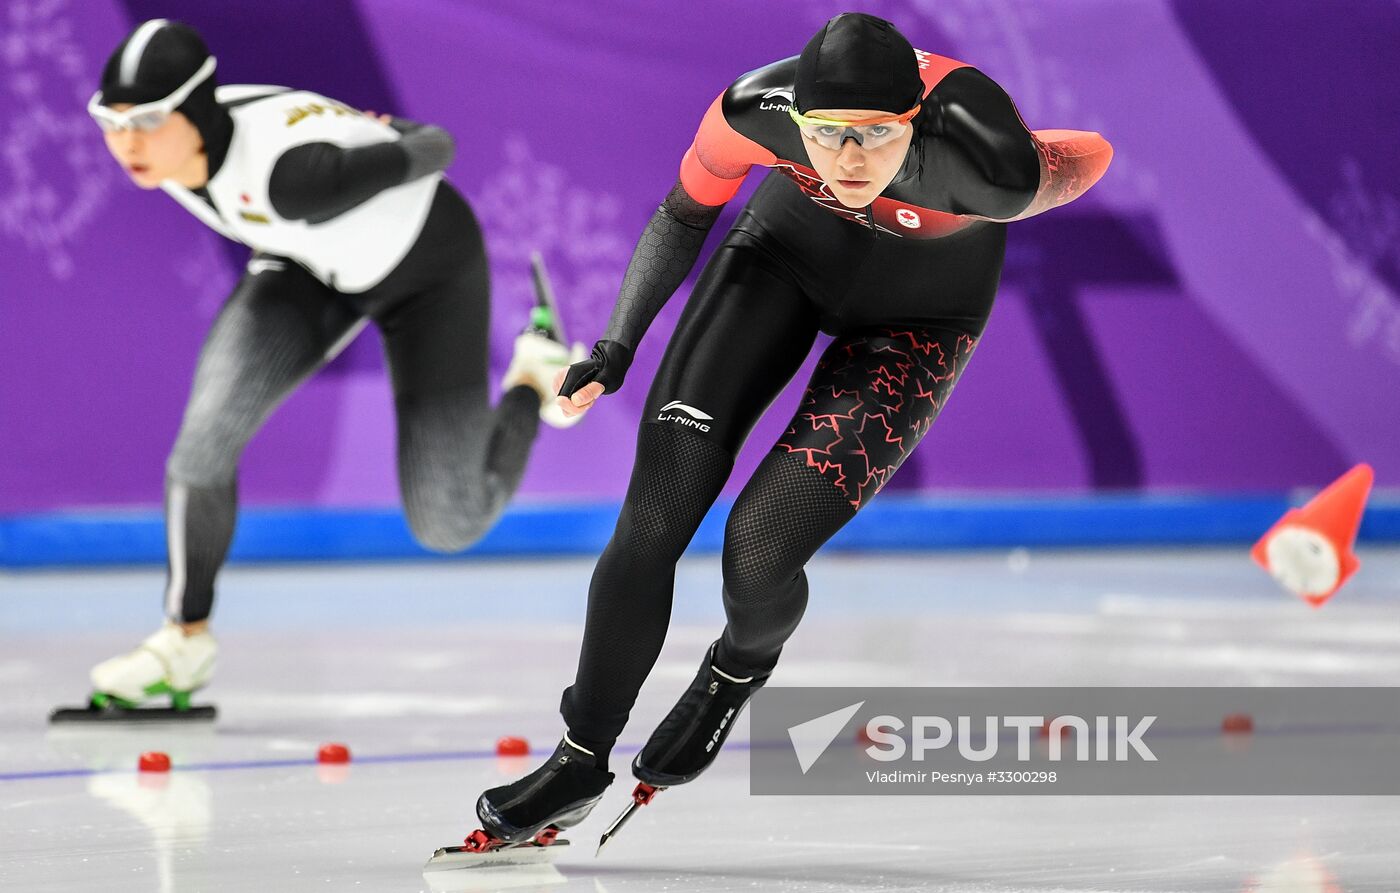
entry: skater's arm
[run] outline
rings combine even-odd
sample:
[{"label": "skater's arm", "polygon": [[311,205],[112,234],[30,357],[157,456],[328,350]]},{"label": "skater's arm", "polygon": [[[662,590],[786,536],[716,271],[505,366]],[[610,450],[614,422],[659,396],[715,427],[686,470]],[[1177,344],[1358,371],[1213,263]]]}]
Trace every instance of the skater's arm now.
[{"label": "skater's arm", "polygon": [[1028,218],[1072,201],[1084,193],[1104,175],[1112,159],[1113,151],[1111,144],[1096,132],[1061,130],[1043,130],[1032,132],[1037,144],[1041,169],[1039,185],[1035,196],[1027,207],[1008,221]]},{"label": "skater's arm", "polygon": [[722,93],[709,107],[691,146],[683,157],[677,182],[646,226],[631,259],[604,336],[595,346],[590,359],[572,366],[562,384],[561,396],[569,397],[587,389],[575,406],[586,406],[595,396],[616,391],[621,385],[636,349],[651,322],[693,269],[707,235],[726,203],[735,195],[752,165],[773,163],[775,155],[736,131],[724,117]]},{"label": "skater's arm", "polygon": [[942,154],[953,212],[1004,222],[1029,217],[1077,198],[1102,176],[1112,156],[1112,147],[1099,134],[1073,131],[1029,131],[1008,95],[991,79],[973,67],[961,67],[947,74],[929,94],[934,130],[952,150]]},{"label": "skater's arm", "polygon": [[269,195],[273,208],[285,219],[322,223],[356,207],[385,190],[443,170],[451,163],[456,146],[450,134],[438,127],[393,119],[390,124],[402,134],[400,140],[348,148],[322,142],[304,144],[288,150],[276,162],[269,182]]},{"label": "skater's arm", "polygon": [[443,171],[450,165],[455,156],[455,140],[445,129],[397,117],[390,117],[387,122],[391,128],[401,134],[401,138],[396,145],[406,154],[408,163],[403,182],[408,182]]},{"label": "skater's arm", "polygon": [[585,407],[602,394],[615,392],[622,384],[638,343],[658,313],[688,275],[697,260],[705,239],[722,209],[723,204],[711,206],[691,198],[682,180],[678,180],[645,227],[629,264],[604,336],[595,344],[589,359],[571,366],[559,385],[561,397],[570,398],[579,395],[571,406]]},{"label": "skater's arm", "polygon": [[[724,205],[706,205],[692,198],[679,179],[645,227],[629,264],[601,344],[611,342],[617,348],[607,348],[615,356],[625,349],[627,362],[655,317],[693,269],[709,231]],[[594,379],[603,383],[607,393],[616,390],[626,369],[626,362],[620,368],[604,369],[615,373]]]}]

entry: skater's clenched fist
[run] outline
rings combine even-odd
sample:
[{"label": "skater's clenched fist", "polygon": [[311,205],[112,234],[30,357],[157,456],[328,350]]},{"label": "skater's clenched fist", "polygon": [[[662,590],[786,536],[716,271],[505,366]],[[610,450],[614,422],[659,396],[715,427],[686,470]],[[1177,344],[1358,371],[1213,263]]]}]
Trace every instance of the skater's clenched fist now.
[{"label": "skater's clenched fist", "polygon": [[[588,410],[604,392],[604,384],[595,381],[585,385],[570,396],[556,396],[557,403],[563,413],[568,417],[572,417],[580,415]],[[556,393],[561,394],[568,373],[568,369],[561,369],[556,373],[553,384]]]}]

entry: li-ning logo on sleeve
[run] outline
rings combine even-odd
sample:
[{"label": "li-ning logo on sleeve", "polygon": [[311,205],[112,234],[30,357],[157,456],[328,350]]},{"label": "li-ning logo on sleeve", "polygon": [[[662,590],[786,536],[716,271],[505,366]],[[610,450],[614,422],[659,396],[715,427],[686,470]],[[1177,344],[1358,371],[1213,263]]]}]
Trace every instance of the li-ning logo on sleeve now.
[{"label": "li-ning logo on sleeve", "polygon": [[[775,110],[783,112],[787,112],[794,100],[794,94],[790,88],[776,88],[768,90],[763,96],[759,106],[759,110]],[[784,102],[769,102],[774,99],[784,100]]]},{"label": "li-ning logo on sleeve", "polygon": [[[671,401],[662,407],[658,412],[657,421],[673,421],[703,432],[710,432],[710,425],[704,423],[713,420],[713,416],[679,401]],[[682,415],[676,413],[686,413]]]}]

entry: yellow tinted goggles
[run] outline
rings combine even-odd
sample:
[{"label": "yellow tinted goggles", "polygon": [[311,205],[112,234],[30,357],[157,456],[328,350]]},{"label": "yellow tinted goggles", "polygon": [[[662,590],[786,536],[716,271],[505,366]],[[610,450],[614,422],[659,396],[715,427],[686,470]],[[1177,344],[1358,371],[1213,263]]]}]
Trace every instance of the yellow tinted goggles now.
[{"label": "yellow tinted goggles", "polygon": [[826,148],[839,151],[846,139],[853,139],[863,148],[874,149],[898,139],[910,129],[912,119],[921,111],[921,105],[917,104],[905,113],[849,121],[802,114],[793,106],[789,106],[789,115],[798,126],[803,136]]}]

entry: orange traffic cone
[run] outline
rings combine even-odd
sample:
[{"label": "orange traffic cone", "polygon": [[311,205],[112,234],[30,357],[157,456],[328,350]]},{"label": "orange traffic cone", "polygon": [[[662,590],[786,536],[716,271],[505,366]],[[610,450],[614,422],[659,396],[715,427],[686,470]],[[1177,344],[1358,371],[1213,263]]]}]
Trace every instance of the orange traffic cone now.
[{"label": "orange traffic cone", "polygon": [[1365,463],[1357,465],[1299,509],[1291,509],[1252,547],[1251,557],[1283,586],[1317,607],[1326,602],[1360,566],[1352,549],[1374,477],[1373,469]]}]

